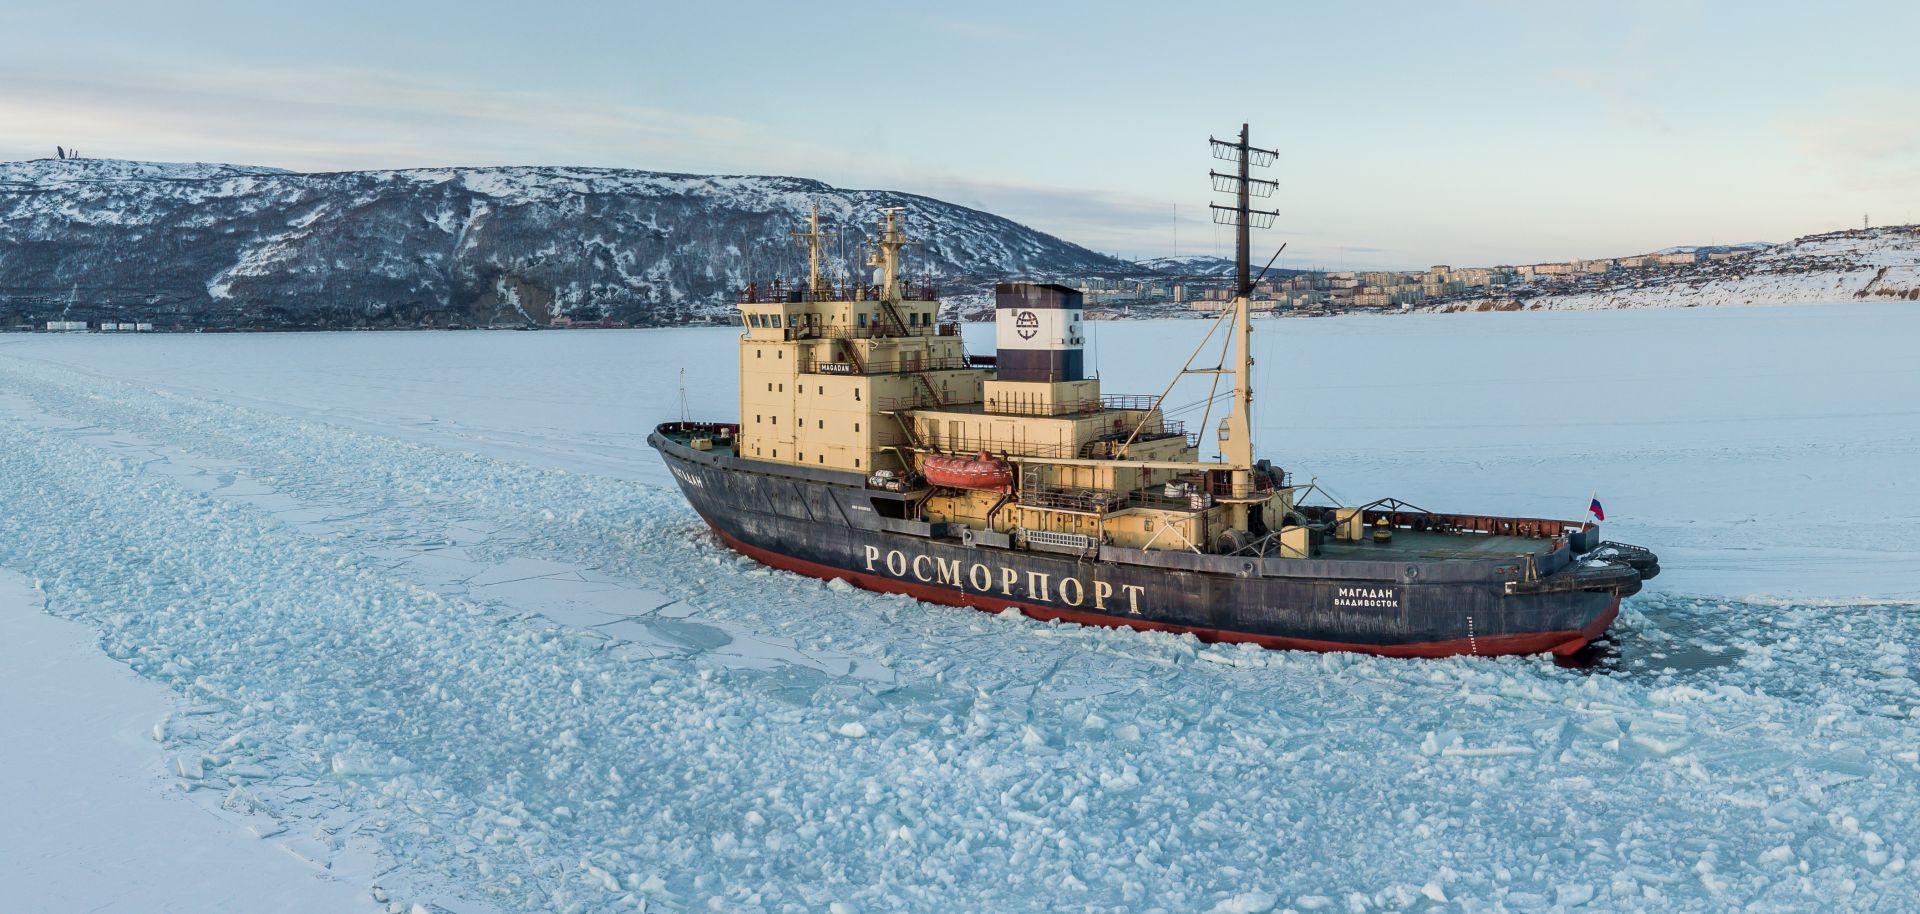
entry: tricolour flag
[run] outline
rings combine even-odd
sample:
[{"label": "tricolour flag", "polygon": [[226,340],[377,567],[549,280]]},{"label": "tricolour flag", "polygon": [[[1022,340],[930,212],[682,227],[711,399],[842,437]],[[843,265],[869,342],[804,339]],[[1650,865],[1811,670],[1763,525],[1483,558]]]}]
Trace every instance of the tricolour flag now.
[{"label": "tricolour flag", "polygon": [[1595,496],[1590,503],[1590,512],[1596,520],[1605,521],[1605,515],[1601,504]]}]

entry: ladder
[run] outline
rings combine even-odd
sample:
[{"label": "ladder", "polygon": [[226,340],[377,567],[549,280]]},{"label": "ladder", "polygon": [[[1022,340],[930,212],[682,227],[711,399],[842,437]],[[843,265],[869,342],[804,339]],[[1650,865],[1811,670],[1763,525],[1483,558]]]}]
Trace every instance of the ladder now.
[{"label": "ladder", "polygon": [[882,310],[893,324],[899,336],[909,336],[906,324],[892,303],[883,298],[878,301]]},{"label": "ladder", "polygon": [[857,348],[850,339],[841,339],[839,342],[848,359],[854,367],[856,374],[865,375],[864,365]]},{"label": "ladder", "polygon": [[921,440],[909,411],[893,410],[891,413],[901,428],[910,447],[917,450],[929,450]]},{"label": "ladder", "polygon": [[917,370],[912,372],[913,377],[917,380],[935,408],[943,408],[945,404],[927,372],[923,370]]}]

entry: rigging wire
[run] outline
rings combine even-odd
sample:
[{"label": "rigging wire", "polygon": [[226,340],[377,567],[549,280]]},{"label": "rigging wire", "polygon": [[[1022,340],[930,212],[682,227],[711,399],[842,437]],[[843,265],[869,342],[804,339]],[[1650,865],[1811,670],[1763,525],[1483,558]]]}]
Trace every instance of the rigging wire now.
[{"label": "rigging wire", "polygon": [[1233,393],[1229,391],[1215,394],[1207,398],[1193,401],[1171,409],[1162,409],[1162,416],[1167,417],[1184,415],[1225,398],[1230,397]]},{"label": "rigging wire", "polygon": [[[1220,355],[1213,370],[1211,387],[1206,409],[1203,413],[1200,428],[1204,440],[1208,440],[1208,432],[1210,425],[1212,401],[1222,396],[1232,395],[1218,393],[1218,386],[1229,357],[1229,353],[1233,344],[1233,334],[1229,333],[1222,337]],[[1219,442],[1217,433],[1211,436],[1218,457]],[[1229,311],[1223,311],[1219,322],[1223,324]]]},{"label": "rigging wire", "polygon": [[1098,323],[1090,318],[1085,323],[1093,352],[1094,370],[1093,374],[1096,379],[1101,378],[1100,365],[1100,356]]}]

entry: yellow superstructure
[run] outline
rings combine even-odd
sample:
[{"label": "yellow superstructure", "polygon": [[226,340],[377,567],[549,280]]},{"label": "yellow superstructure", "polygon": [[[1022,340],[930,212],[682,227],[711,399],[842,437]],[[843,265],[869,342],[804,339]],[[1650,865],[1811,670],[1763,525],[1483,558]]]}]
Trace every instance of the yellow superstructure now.
[{"label": "yellow superstructure", "polygon": [[[1305,530],[1283,535],[1293,493],[1280,473],[1253,464],[1243,396],[1237,396],[1219,432],[1224,462],[1201,462],[1198,437],[1163,416],[1158,397],[1105,395],[1098,378],[1085,376],[1081,293],[1061,286],[1011,282],[996,289],[995,356],[969,355],[956,323],[942,322],[935,291],[900,279],[901,251],[909,243],[898,211],[885,211],[869,263],[880,272],[876,286],[835,286],[820,276],[821,234],[816,213],[795,237],[809,246],[810,274],[806,285],[750,287],[742,293],[740,456],[765,462],[861,473],[877,484],[921,493],[912,520],[958,525],[986,538],[1021,536],[1032,544],[1068,549],[1113,545],[1212,552],[1273,533],[1281,553],[1306,554]],[[1011,486],[976,489],[928,483],[926,459],[935,455],[971,458],[1010,470]],[[1244,296],[1225,315],[1244,360],[1247,304]],[[1242,367],[1217,370],[1243,389],[1248,382]]]},{"label": "yellow superstructure", "polygon": [[807,286],[751,286],[741,294],[741,415],[739,447],[742,456],[769,461],[860,471],[911,469],[901,456],[907,430],[890,413],[913,406],[977,402],[991,371],[970,363],[955,323],[940,323],[933,289],[902,283],[898,275],[899,251],[908,243],[895,211],[887,211],[876,247],[884,278],[878,286],[832,286],[819,275],[820,236],[816,211],[806,233],[795,233],[809,244],[812,271]]}]

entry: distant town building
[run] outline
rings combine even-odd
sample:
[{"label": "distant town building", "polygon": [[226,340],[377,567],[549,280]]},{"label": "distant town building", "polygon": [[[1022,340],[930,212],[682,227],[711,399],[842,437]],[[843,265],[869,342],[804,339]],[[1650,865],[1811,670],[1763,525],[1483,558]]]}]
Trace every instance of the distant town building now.
[{"label": "distant town building", "polygon": [[[1208,298],[1194,301],[1191,306],[1192,310],[1206,312],[1220,312],[1231,306],[1232,300],[1230,296],[1224,299]],[[1272,311],[1277,309],[1281,303],[1275,300],[1254,299],[1249,301],[1249,308],[1254,311]]]}]

